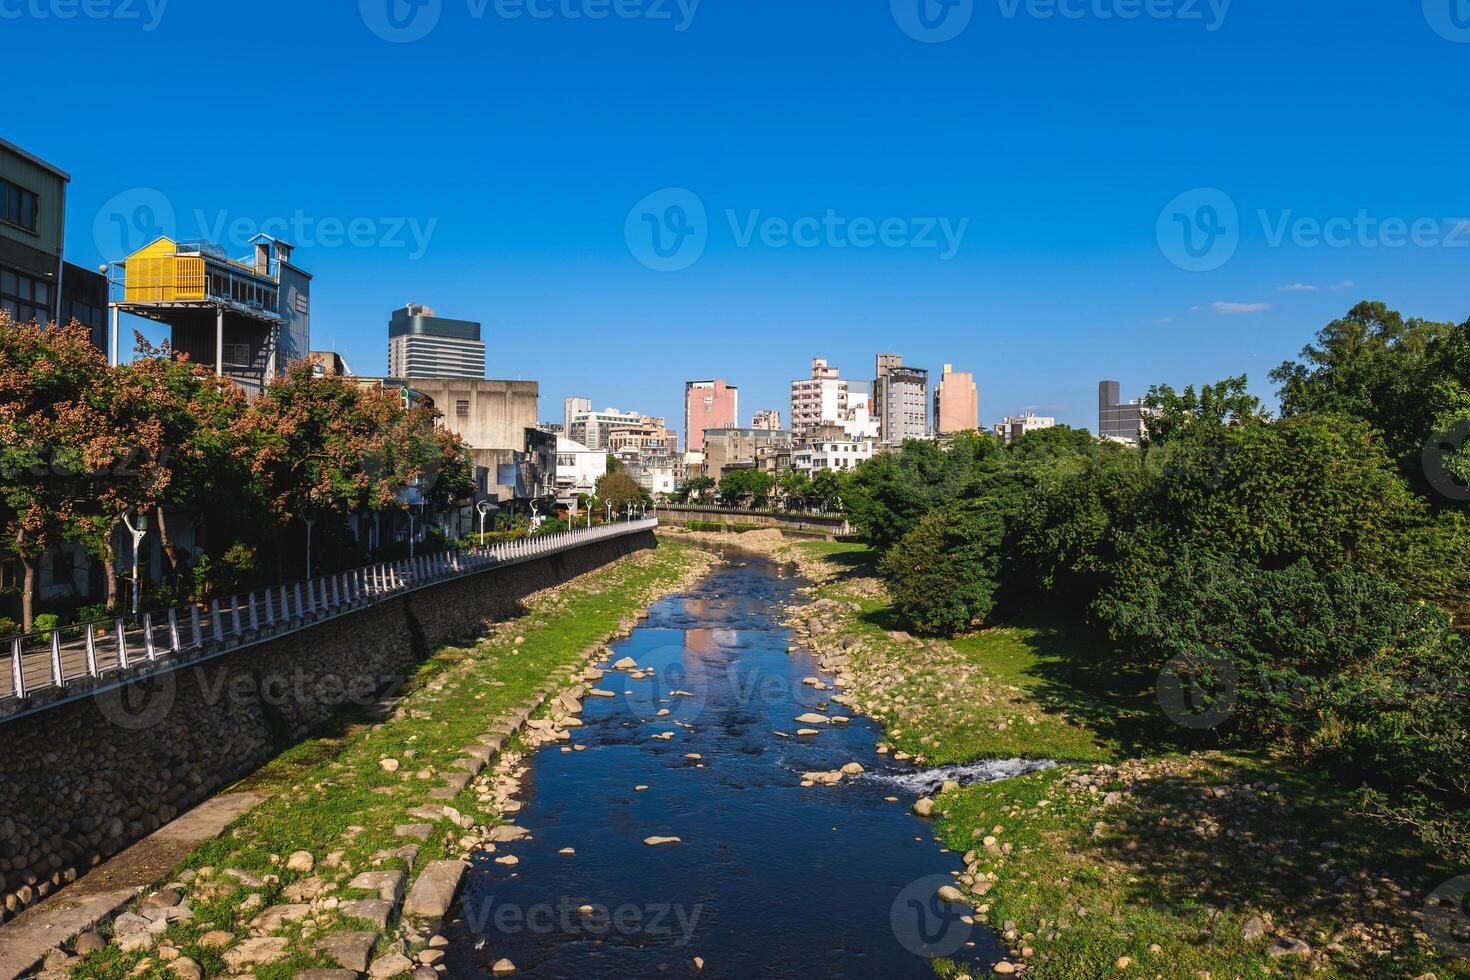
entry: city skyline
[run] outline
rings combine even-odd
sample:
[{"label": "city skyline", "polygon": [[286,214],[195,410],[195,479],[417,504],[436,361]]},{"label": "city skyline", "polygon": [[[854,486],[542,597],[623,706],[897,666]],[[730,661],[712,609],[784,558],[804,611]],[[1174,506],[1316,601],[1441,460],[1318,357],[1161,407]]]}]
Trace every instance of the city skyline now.
[{"label": "city skyline", "polygon": [[[853,367],[890,348],[936,373],[946,360],[972,371],[983,392],[982,423],[1032,409],[1072,425],[1095,426],[1095,383],[1108,376],[1137,396],[1157,382],[1181,387],[1248,372],[1252,391],[1275,404],[1267,373],[1360,299],[1380,299],[1416,317],[1464,319],[1463,247],[1387,247],[1390,221],[1463,218],[1456,107],[1411,91],[1454,91],[1465,49],[1439,34],[1418,9],[1351,2],[1331,21],[1291,5],[1232,6],[1222,24],[1026,17],[978,7],[967,31],[944,44],[922,44],[896,25],[886,5],[840,18],[826,7],[702,6],[686,29],[633,21],[475,21],[447,5],[439,29],[411,44],[389,43],[363,23],[354,4],[340,11],[262,2],[257,18],[210,6],[170,6],[159,23],[22,18],[5,22],[19,45],[101,63],[119,43],[132,55],[111,68],[116,86],[149,84],[148,65],[227,36],[358,85],[362,108],[341,105],[293,131],[290,159],[269,169],[243,134],[214,129],[192,143],[140,140],[125,153],[58,128],[49,100],[18,100],[3,135],[70,173],[67,251],[84,268],[127,254],[149,230],[220,241],[236,257],[254,232],[278,233],[316,275],[313,347],[340,352],[363,375],[387,373],[381,322],[409,296],[483,324],[494,377],[539,379],[546,416],[570,393],[678,420],[682,379],[721,376],[743,385],[747,405],[785,405],[788,385],[814,354]],[[646,197],[683,187],[708,214],[709,246],[690,268],[659,273],[630,252],[626,225]],[[966,226],[958,250],[873,247],[785,246],[767,221],[824,220],[830,210],[842,221],[925,218]],[[1208,200],[1181,196],[1215,187],[1239,213],[1238,245],[1219,268],[1190,272],[1159,241],[1173,214],[1197,215]],[[487,107],[463,95],[426,105],[394,78],[360,70],[395,55],[422,62],[423,84],[452,93],[516,79],[521,96]],[[402,133],[455,132],[471,181],[433,154],[400,154],[393,182],[363,164]],[[1342,42],[1371,35],[1382,58],[1416,66],[1412,81],[1341,70]],[[276,104],[313,97],[316,77],[288,70],[258,80],[260,98]],[[671,79],[695,80],[697,98],[664,106],[655,126],[623,92],[662,92]],[[1380,180],[1384,168],[1403,166],[1399,148],[1432,133],[1451,148],[1415,161],[1406,180]],[[96,94],[87,73],[65,72],[49,84],[60,104],[86,105]],[[757,38],[777,38],[775,66],[757,77],[736,70]],[[763,140],[731,139],[753,112],[787,157],[774,167]],[[201,114],[213,96],[185,85],[172,94],[180,114]],[[876,75],[830,70],[834,34],[853,64],[883,64]],[[594,178],[566,134],[608,150]],[[1292,90],[1294,112],[1273,114],[1273,91]],[[1160,77],[1173,80],[1155,99],[1135,98]],[[1345,226],[1345,247],[1311,236]],[[186,166],[190,153],[208,153],[210,167]],[[1129,113],[1097,113],[1094,105],[1130,105]],[[318,33],[338,40],[327,50],[308,41]],[[719,339],[758,339],[744,351]]]}]

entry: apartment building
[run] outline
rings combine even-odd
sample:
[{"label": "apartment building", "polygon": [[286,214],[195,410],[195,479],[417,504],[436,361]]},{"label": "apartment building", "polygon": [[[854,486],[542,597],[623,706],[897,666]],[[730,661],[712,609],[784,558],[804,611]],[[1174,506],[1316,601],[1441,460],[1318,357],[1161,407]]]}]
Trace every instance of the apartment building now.
[{"label": "apartment building", "polygon": [[722,379],[687,381],[685,387],[685,449],[697,452],[704,450],[705,431],[711,429],[733,429],[738,427],[738,387],[728,384]]},{"label": "apartment building", "polygon": [[904,366],[901,354],[879,354],[876,358],[876,374],[871,391],[871,412],[878,420],[880,428],[879,440],[883,445],[895,447],[910,439],[924,439],[930,435],[928,386],[928,369]]},{"label": "apartment building", "polygon": [[826,423],[838,423],[847,409],[849,383],[842,379],[838,369],[831,366],[825,358],[812,358],[810,377],[791,381],[791,426],[793,431],[798,432]]},{"label": "apartment building", "polygon": [[951,364],[944,364],[941,380],[936,384],[934,392],[934,431],[937,436],[942,436],[979,429],[978,389],[972,374],[968,372],[955,372]]},{"label": "apartment building", "polygon": [[1148,409],[1140,398],[1123,404],[1120,399],[1120,382],[1113,380],[1104,380],[1099,383],[1099,421],[1098,434],[1101,439],[1137,446],[1142,442]]}]

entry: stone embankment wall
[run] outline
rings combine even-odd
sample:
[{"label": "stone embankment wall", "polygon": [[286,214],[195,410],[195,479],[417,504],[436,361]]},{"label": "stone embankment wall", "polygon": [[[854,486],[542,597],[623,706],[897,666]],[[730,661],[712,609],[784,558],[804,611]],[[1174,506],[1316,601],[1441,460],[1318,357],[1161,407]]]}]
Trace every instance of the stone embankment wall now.
[{"label": "stone embankment wall", "polygon": [[524,598],[655,544],[652,532],[602,541],[573,550],[447,582],[290,635],[0,725],[0,922],[10,917],[255,769],[345,709],[390,697],[437,646],[474,639],[488,622],[516,615]]}]

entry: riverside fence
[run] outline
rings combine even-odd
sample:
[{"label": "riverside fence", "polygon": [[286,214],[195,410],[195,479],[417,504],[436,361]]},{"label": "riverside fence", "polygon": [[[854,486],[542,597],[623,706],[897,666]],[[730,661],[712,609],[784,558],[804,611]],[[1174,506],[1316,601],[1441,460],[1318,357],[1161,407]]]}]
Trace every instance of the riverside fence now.
[{"label": "riverside fence", "polygon": [[659,524],[654,518],[534,536],[492,545],[447,551],[387,562],[143,614],[139,619],[121,618],[12,637],[0,649],[8,649],[8,669],[0,669],[0,723],[71,700],[292,633],[443,582],[563,552],[611,538],[646,532]]}]

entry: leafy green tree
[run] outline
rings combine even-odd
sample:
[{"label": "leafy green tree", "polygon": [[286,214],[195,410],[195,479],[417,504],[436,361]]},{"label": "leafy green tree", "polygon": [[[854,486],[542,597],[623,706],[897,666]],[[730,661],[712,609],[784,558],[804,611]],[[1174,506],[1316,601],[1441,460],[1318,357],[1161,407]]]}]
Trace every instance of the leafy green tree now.
[{"label": "leafy green tree", "polygon": [[977,433],[966,433],[956,436],[948,452],[932,441],[908,441],[895,453],[883,453],[861,463],[852,473],[844,489],[843,500],[847,514],[876,549],[885,551],[916,526],[925,514],[955,500],[979,473],[986,460],[1001,454],[1001,448],[993,438]]},{"label": "leafy green tree", "polygon": [[596,494],[603,507],[610,503],[615,515],[623,511],[629,506],[636,506],[645,502],[645,491],[624,468],[610,471],[597,480]]},{"label": "leafy green tree", "polygon": [[727,506],[739,506],[746,505],[763,506],[775,486],[775,478],[768,473],[753,469],[732,469],[723,474],[719,483],[720,496]]},{"label": "leafy green tree", "polygon": [[1259,399],[1247,392],[1247,376],[1241,375],[1203,386],[1197,391],[1192,384],[1179,393],[1166,384],[1153,386],[1143,401],[1148,410],[1144,418],[1145,434],[1148,441],[1156,443],[1169,441],[1196,427],[1216,428],[1268,421],[1269,417]]},{"label": "leafy green tree", "polygon": [[924,516],[879,563],[896,611],[908,625],[920,633],[951,636],[980,625],[994,609],[996,593],[1000,586],[1001,546],[1005,533],[1005,521],[995,510],[971,504],[952,504]]}]

